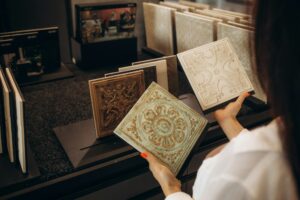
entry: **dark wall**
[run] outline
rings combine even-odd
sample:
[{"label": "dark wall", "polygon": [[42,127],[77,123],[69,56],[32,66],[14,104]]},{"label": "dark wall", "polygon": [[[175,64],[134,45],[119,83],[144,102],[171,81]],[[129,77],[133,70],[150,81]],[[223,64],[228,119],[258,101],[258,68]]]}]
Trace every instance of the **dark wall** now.
[{"label": "dark wall", "polygon": [[68,34],[67,23],[67,17],[65,4],[65,0],[0,0],[0,2],[3,1],[7,6],[6,10],[8,18],[6,17],[4,21],[6,21],[8,25],[10,31],[26,29],[39,28],[53,26],[58,26],[60,30],[60,41],[61,57],[63,62],[70,62],[70,54]]},{"label": "dark wall", "polygon": [[[0,32],[5,31],[12,31],[26,29],[40,28],[52,26],[58,26],[60,30],[60,43],[61,57],[63,62],[67,63],[71,63],[71,53],[69,39],[69,30],[72,30],[72,24],[68,23],[73,19],[68,18],[71,16],[71,10],[70,6],[75,4],[70,2],[107,2],[108,0],[0,0]],[[136,30],[136,34],[139,39],[138,44],[140,50],[145,44],[145,34],[144,30],[142,6],[142,1],[159,3],[159,0],[126,0],[129,2],[138,2],[138,13]],[[121,0],[110,0],[108,2],[115,1],[123,1]],[[5,25],[1,26],[1,21],[3,21]],[[5,17],[1,18],[3,14]],[[6,12],[2,12],[3,9]]]},{"label": "dark wall", "polygon": [[5,2],[4,0],[0,0],[0,32],[3,32],[7,31],[8,25],[7,26],[7,21],[5,20],[5,16],[7,16],[6,11],[6,7]]}]

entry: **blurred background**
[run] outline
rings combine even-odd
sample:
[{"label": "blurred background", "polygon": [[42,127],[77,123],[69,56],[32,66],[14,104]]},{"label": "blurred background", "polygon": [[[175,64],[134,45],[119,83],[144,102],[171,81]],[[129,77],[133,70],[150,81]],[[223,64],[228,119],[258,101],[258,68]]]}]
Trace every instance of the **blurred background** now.
[{"label": "blurred background", "polygon": [[[71,63],[70,37],[72,36],[72,14],[72,7],[77,3],[106,2],[121,1],[119,0],[47,0],[28,0],[24,1],[16,0],[0,0],[0,32],[15,31],[17,30],[37,28],[53,26],[58,26],[60,31],[60,40],[61,58],[64,63]],[[233,11],[247,12],[248,5],[251,5],[252,0],[196,0],[196,2],[207,3],[214,7],[221,8]],[[137,23],[136,34],[139,38],[138,42],[139,50],[145,45],[145,36],[144,32],[142,8],[142,2],[157,2],[160,0],[130,0],[127,2],[137,2],[139,7],[138,6]]]}]

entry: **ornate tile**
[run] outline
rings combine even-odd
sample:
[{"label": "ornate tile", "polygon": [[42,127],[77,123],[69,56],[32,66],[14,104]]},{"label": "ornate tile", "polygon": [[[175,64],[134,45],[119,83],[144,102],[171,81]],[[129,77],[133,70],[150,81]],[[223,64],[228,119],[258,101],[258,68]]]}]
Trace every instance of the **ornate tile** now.
[{"label": "ornate tile", "polygon": [[142,70],[134,72],[108,77],[92,80],[89,81],[89,85],[93,111],[96,134],[98,138],[107,136],[112,134],[115,128],[132,107],[143,93],[145,89],[144,74]]},{"label": "ornate tile", "polygon": [[207,120],[199,114],[187,106],[156,83],[152,83],[142,96],[115,130],[114,132],[120,137],[139,151],[142,152],[147,151],[153,154],[170,168],[173,173],[177,174],[194,146],[207,125]]},{"label": "ornate tile", "polygon": [[208,112],[214,110],[220,106],[238,97],[242,93],[246,91],[253,92],[253,87],[247,75],[245,70],[235,52],[228,39],[227,38],[193,49],[178,54],[179,60],[202,108],[204,112]]}]

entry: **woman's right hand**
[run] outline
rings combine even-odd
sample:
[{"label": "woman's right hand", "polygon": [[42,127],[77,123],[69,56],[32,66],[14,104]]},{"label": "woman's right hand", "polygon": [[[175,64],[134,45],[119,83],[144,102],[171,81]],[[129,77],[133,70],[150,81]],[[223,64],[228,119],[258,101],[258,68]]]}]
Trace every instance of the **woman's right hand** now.
[{"label": "woman's right hand", "polygon": [[144,152],[140,154],[141,156],[142,157],[147,160],[149,164],[149,168],[153,175],[160,185],[165,195],[166,196],[167,196],[174,193],[182,191],[181,190],[181,183],[171,171],[170,169],[165,166],[162,162],[158,160],[155,156],[148,152]]},{"label": "woman's right hand", "polygon": [[241,124],[237,121],[236,117],[241,108],[244,101],[250,95],[247,91],[239,96],[235,102],[232,102],[227,105],[224,109],[220,109],[214,112],[214,115],[219,124],[228,138],[229,139],[231,139],[236,136],[244,129]]}]

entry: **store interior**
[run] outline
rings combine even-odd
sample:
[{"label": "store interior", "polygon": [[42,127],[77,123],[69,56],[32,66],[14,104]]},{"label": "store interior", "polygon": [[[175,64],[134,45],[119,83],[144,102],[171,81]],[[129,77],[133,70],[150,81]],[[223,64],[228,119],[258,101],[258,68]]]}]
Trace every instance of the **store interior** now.
[{"label": "store interior", "polygon": [[[78,4],[82,4],[84,9],[91,9],[83,6],[88,3],[94,3],[100,5],[114,5],[122,1],[91,0],[87,1],[77,0],[45,0],[41,1],[31,0],[22,1],[14,0],[0,0],[0,34],[10,32],[25,30],[31,30],[39,32],[41,28],[58,27],[58,38],[52,42],[58,44],[55,51],[59,53],[58,59],[61,63],[58,69],[48,73],[44,67],[43,74],[24,82],[21,76],[16,78],[25,100],[25,110],[24,114],[29,168],[24,176],[18,166],[14,165],[12,170],[5,168],[10,172],[0,184],[0,198],[27,199],[43,198],[48,199],[95,199],[99,197],[106,199],[162,199],[163,195],[160,188],[151,175],[148,168],[147,162],[139,157],[139,152],[115,135],[99,139],[92,145],[68,152],[67,141],[79,141],[85,139],[72,137],[71,133],[65,137],[59,138],[60,132],[79,129],[90,134],[91,124],[93,125],[93,110],[89,85],[89,80],[100,78],[109,73],[118,71],[119,67],[129,66],[134,62],[157,58],[168,55],[149,49],[147,43],[143,7],[144,2],[159,4],[159,0],[143,1],[131,0],[124,3],[134,3],[135,7],[134,16],[134,31],[131,36],[127,35],[129,29],[125,30],[126,36],[119,41],[115,38],[104,42],[102,46],[97,45],[100,41],[84,43],[78,39],[78,27],[76,11]],[[185,169],[181,176],[184,183],[183,187],[186,192],[191,193],[196,171],[206,154],[215,147],[226,142],[226,138],[216,123],[212,123],[211,127],[203,140],[186,163]],[[239,114],[239,118],[246,127],[255,127],[271,120],[268,105],[254,98],[246,103]],[[200,0],[196,3],[206,4],[214,8],[250,15],[252,2],[248,0]],[[179,65],[178,70],[178,96],[194,93],[194,92],[183,70]],[[1,155],[1,161],[10,164],[6,155]],[[74,159],[85,159],[75,167]],[[43,42],[36,43],[36,48],[42,48]],[[81,156],[75,152],[86,150]],[[70,157],[72,153],[76,154],[71,160]],[[107,30],[112,27],[101,27]],[[15,174],[12,179],[9,174]],[[44,63],[46,58],[41,56]],[[101,56],[105,61],[101,62]],[[108,35],[112,33],[107,31]]]}]

